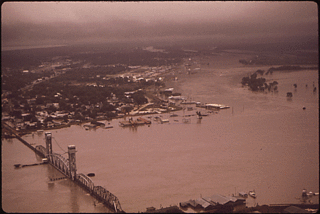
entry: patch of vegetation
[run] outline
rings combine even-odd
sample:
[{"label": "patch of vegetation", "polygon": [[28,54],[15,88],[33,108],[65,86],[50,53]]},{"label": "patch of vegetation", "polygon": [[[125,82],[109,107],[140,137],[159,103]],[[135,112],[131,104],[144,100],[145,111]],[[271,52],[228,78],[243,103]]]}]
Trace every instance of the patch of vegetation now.
[{"label": "patch of vegetation", "polygon": [[241,82],[243,86],[247,85],[253,91],[265,91],[266,89],[269,91],[273,90],[272,89],[276,91],[278,82],[277,81],[273,81],[273,82],[268,84],[266,81],[266,79],[262,77],[258,78],[257,77],[258,74],[263,75],[264,71],[262,70],[257,70],[256,72],[251,75],[247,77],[243,77]]}]

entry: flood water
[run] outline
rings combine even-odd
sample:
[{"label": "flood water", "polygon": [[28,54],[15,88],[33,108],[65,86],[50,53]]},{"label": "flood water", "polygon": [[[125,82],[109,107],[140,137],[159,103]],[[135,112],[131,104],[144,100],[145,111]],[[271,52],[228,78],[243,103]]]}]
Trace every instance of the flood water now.
[{"label": "flood water", "polygon": [[[176,73],[179,81],[170,81],[165,85],[191,99],[205,103],[227,104],[231,108],[212,113],[200,120],[195,117],[195,111],[208,112],[204,109],[193,106],[193,110],[175,112],[179,117],[170,117],[169,113],[160,115],[165,119],[169,119],[169,123],[160,124],[153,120],[151,126],[127,127],[118,127],[120,119],[109,121],[114,128],[85,130],[82,126],[77,125],[58,130],[51,130],[53,137],[53,151],[62,155],[66,150],[68,145],[75,145],[77,150],[76,157],[78,173],[96,173],[92,179],[95,185],[103,186],[119,198],[123,210],[127,212],[141,212],[152,206],[158,208],[176,204],[189,200],[216,194],[229,195],[256,190],[257,199],[247,199],[247,206],[258,204],[300,203],[298,199],[304,188],[308,191],[319,192],[319,99],[318,88],[314,94],[312,84],[318,85],[318,70],[310,70],[291,72],[276,72],[264,78],[278,82],[278,93],[255,93],[240,85],[242,77],[259,69],[266,70],[271,67],[245,67],[238,63],[239,55],[225,54],[213,58],[197,59],[201,66],[201,71],[188,75],[182,67],[180,73]],[[31,150],[15,139],[2,141],[2,208],[7,212],[111,212],[106,208],[94,202],[93,198],[80,188],[67,179],[48,184],[48,177],[61,177],[61,174],[49,165],[43,165],[14,169],[14,163],[27,164],[41,161]],[[45,145],[44,134],[32,134],[22,137],[30,143]],[[190,114],[191,123],[183,123],[181,119]],[[288,100],[285,93],[292,91],[293,98]],[[317,204],[320,198],[314,196],[311,200]],[[298,85],[297,90],[293,86],[294,82]]]}]

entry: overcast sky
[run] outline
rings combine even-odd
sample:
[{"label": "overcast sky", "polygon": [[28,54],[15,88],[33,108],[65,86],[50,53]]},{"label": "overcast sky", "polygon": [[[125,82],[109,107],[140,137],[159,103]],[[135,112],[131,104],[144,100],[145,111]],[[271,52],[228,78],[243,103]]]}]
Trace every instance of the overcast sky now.
[{"label": "overcast sky", "polygon": [[275,2],[251,1],[238,2],[230,1],[214,2],[216,1],[192,2],[108,2],[4,2],[1,7],[1,34],[2,46],[45,45],[51,45],[70,44],[86,42],[105,42],[119,40],[134,40],[171,39],[198,38],[239,40],[258,41],[295,37],[307,38],[312,37],[318,38],[318,12],[317,3],[310,1]]}]

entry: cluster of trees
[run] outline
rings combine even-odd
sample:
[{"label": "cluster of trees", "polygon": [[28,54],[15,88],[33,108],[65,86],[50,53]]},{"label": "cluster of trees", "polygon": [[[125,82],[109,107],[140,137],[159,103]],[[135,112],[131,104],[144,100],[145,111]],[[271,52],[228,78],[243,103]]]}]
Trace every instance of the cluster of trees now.
[{"label": "cluster of trees", "polygon": [[35,80],[45,78],[43,77],[48,77],[53,74],[53,72],[39,73],[30,73],[32,72],[24,73],[18,69],[12,69],[6,70],[5,68],[2,72],[1,85],[2,90],[11,91],[9,92],[17,91],[22,88],[28,85]]},{"label": "cluster of trees", "polygon": [[102,51],[93,53],[91,52],[78,54],[72,57],[75,60],[83,60],[90,63],[94,65],[122,64],[134,66],[135,65],[146,65],[151,67],[156,66],[168,64],[168,65],[181,62],[180,52],[161,53],[163,52],[151,52],[143,50],[140,48],[132,48],[132,49],[112,51],[108,50],[109,51]]},{"label": "cluster of trees", "polygon": [[266,88],[269,92],[270,91],[272,90],[277,91],[277,86],[278,82],[277,81],[273,81],[273,82],[268,84],[266,81],[266,79],[262,77],[258,78],[257,79],[258,74],[263,75],[264,71],[262,70],[257,70],[256,72],[251,75],[247,77],[243,77],[241,82],[243,86],[244,85],[247,85],[253,91],[264,91]]}]

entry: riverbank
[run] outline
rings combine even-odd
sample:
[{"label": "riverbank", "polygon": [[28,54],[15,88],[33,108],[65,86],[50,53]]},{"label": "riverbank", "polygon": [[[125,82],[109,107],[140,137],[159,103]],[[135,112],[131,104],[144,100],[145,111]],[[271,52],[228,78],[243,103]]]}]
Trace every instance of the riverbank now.
[{"label": "riverbank", "polygon": [[[69,124],[58,125],[51,127],[45,127],[28,129],[20,130],[16,130],[17,135],[22,136],[33,133],[38,132],[50,130],[54,130],[66,128],[70,127],[72,125],[82,125],[88,123],[92,123],[100,121],[105,121],[103,120],[111,121],[114,119],[118,119],[127,117],[128,116],[144,116],[158,114],[160,113],[158,112],[153,112],[151,111],[147,113],[146,114],[146,110],[143,114],[138,112],[133,114],[132,113],[119,115],[115,117],[107,117],[103,118],[77,121],[68,123]],[[178,111],[184,109],[180,106],[171,106],[169,110],[163,111],[159,114]],[[9,133],[3,132],[2,135],[3,138],[15,138],[16,136]],[[152,108],[156,108],[153,106],[149,107]],[[157,107],[161,107],[158,104]]]},{"label": "riverbank", "polygon": [[[270,205],[258,205],[254,207],[246,207],[243,209],[235,211],[225,208],[222,207],[215,209],[203,211],[200,213],[317,213],[319,209],[319,204],[274,204]],[[144,213],[184,213],[197,212],[193,209],[189,210],[182,210],[181,207],[174,205],[175,206],[171,206],[157,209],[153,207],[150,207],[146,208],[146,212],[141,212]]]}]

